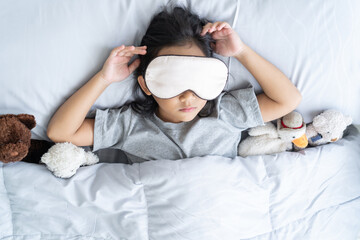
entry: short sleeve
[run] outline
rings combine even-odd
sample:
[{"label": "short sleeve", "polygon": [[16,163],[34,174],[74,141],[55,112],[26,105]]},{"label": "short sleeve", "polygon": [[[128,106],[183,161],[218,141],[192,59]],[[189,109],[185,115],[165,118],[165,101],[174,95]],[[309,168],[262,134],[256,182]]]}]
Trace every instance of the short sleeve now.
[{"label": "short sleeve", "polygon": [[131,112],[128,106],[117,109],[107,109],[103,110],[97,109],[96,111],[94,129],[94,142],[92,151],[96,151],[103,148],[109,148],[115,146],[120,149],[127,135],[126,130],[129,124],[131,116]]},{"label": "short sleeve", "polygon": [[219,118],[229,124],[237,128],[245,129],[264,124],[261,114],[258,102],[253,88],[246,88],[223,93],[219,97],[218,104]]}]

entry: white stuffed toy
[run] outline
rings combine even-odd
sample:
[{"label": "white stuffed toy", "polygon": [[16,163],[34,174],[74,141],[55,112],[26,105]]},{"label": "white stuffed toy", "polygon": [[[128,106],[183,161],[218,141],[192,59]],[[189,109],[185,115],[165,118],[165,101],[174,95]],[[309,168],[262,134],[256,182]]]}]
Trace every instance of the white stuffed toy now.
[{"label": "white stuffed toy", "polygon": [[292,142],[299,148],[304,148],[308,145],[307,139],[305,134],[306,128],[303,118],[300,113],[294,111],[277,120],[277,128],[270,122],[268,122],[264,125],[249,129],[249,136],[239,144],[239,155],[245,157],[245,156],[265,154],[270,154],[282,152],[288,150],[292,150]]},{"label": "white stuffed toy", "polygon": [[315,117],[314,116],[313,122],[307,125],[306,134],[309,141],[309,146],[316,146],[336,141],[342,138],[343,132],[352,122],[352,118],[344,115],[341,112],[331,109],[323,112]]},{"label": "white stuffed toy", "polygon": [[75,146],[74,144],[67,142],[62,143],[57,143],[50,148],[47,153],[43,154],[40,162],[45,163],[47,167],[56,177],[65,178],[69,178],[74,175],[79,167],[85,165],[92,165],[98,162],[99,160],[97,156],[91,152],[86,152],[83,148]]}]

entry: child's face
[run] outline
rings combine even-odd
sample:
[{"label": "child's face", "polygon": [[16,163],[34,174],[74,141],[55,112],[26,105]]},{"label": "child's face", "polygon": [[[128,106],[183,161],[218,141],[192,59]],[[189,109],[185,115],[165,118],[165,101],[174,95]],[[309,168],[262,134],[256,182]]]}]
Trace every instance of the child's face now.
[{"label": "child's face", "polygon": [[[192,90],[188,90],[175,97],[168,99],[163,99],[153,96],[159,106],[155,114],[162,120],[166,122],[172,122],[174,123],[185,122],[193,120],[202,109],[205,105],[207,101],[198,97]],[[158,56],[163,55],[186,55],[201,56],[205,56],[205,55],[196,44],[192,43],[184,46],[177,46],[167,47],[160,50]],[[142,76],[139,76],[138,80],[141,87],[147,95],[151,95],[150,91],[147,89]]]},{"label": "child's face", "polygon": [[192,91],[188,90],[173,98],[167,99],[161,99],[153,96],[157,102],[159,106],[156,112],[157,116],[161,119],[166,122],[172,122],[174,123],[185,122],[193,120],[205,105],[207,101],[200,98],[195,95]]}]

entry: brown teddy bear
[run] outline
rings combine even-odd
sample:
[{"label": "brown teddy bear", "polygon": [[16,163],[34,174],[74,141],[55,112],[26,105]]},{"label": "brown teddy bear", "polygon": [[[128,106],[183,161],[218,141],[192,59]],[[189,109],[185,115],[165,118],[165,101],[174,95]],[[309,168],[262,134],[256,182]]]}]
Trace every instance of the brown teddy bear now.
[{"label": "brown teddy bear", "polygon": [[35,116],[27,114],[12,115],[14,114],[7,114],[5,115],[0,115],[0,161],[5,163],[21,161],[22,160],[27,162],[38,163],[43,153],[44,153],[54,144],[49,142],[41,140],[31,140],[31,132],[30,130],[36,126]]}]

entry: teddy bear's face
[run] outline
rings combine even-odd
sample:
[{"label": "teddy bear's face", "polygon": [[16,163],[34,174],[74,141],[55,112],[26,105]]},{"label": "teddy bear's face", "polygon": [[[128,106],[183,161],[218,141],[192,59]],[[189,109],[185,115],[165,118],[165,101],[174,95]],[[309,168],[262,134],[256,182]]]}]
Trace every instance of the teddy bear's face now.
[{"label": "teddy bear's face", "polygon": [[0,115],[0,161],[7,163],[10,162],[14,162],[22,160],[28,153],[28,150],[30,146],[31,135],[30,128],[34,127],[36,123],[34,117],[31,115],[24,114],[16,115],[10,115]]},{"label": "teddy bear's face", "polygon": [[351,124],[351,118],[345,116],[339,112],[335,111],[326,111],[314,118],[313,123],[312,123],[316,131],[320,134],[321,134],[323,141],[328,142],[334,142],[343,137],[343,132],[346,128],[347,126]]},{"label": "teddy bear's face", "polygon": [[327,142],[334,142],[341,138],[342,136],[343,131],[340,130],[340,128],[336,127],[336,129],[333,129],[331,125],[327,125],[325,124],[323,125],[319,125],[315,126],[315,130],[316,129],[318,133],[320,133],[324,141],[325,140]]}]

